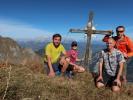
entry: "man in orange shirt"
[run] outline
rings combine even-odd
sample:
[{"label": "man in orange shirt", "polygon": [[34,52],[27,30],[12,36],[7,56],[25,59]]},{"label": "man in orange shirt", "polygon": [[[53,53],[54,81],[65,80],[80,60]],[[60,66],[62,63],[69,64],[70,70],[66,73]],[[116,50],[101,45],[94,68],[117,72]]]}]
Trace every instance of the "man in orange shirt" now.
[{"label": "man in orange shirt", "polygon": [[[116,28],[116,32],[117,36],[113,37],[116,42],[116,46],[115,47],[120,50],[123,54],[125,59],[127,60],[129,58],[133,56],[133,43],[131,39],[127,36],[126,36],[124,32],[125,32],[125,27],[123,26],[119,26]],[[127,82],[126,75],[126,69],[124,73],[123,76],[123,81],[126,82]],[[109,36],[106,35],[103,39],[104,42],[107,42],[109,37]],[[125,66],[126,67],[126,63]],[[127,68],[125,68],[123,68],[125,69]]]}]

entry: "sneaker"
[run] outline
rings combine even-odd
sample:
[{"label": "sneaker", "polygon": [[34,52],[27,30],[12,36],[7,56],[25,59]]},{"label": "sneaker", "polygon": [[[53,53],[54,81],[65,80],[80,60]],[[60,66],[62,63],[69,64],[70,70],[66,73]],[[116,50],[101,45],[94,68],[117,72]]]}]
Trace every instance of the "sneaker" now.
[{"label": "sneaker", "polygon": [[74,74],[72,71],[68,71],[67,70],[66,75],[68,78],[72,78]]},{"label": "sneaker", "polygon": [[59,71],[57,71],[55,72],[56,76],[60,76],[61,74],[61,72]]}]

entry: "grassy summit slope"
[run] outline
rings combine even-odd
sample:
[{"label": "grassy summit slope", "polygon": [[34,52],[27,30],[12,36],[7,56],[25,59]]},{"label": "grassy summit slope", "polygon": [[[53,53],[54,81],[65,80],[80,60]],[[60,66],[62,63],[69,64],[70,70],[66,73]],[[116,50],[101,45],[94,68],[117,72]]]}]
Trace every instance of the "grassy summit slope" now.
[{"label": "grassy summit slope", "polygon": [[[43,73],[34,73],[34,72],[30,70],[28,66],[18,66],[12,65],[11,68],[11,76],[8,89],[6,95],[5,99],[8,100],[133,100],[133,86],[132,84],[128,84],[128,86],[123,88],[121,93],[112,93],[112,92],[109,88],[105,89],[97,89],[94,84],[93,80],[90,74],[87,72],[80,74],[76,74],[73,79],[74,80],[62,79],[61,77],[49,78]],[[0,70],[0,100],[1,100],[4,94],[6,86],[9,69],[9,67],[1,67]]]}]

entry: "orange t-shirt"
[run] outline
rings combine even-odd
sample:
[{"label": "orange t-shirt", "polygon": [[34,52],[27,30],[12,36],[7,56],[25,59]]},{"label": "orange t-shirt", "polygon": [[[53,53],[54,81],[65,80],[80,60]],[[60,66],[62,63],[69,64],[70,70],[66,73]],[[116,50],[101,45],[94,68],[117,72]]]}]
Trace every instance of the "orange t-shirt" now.
[{"label": "orange t-shirt", "polygon": [[[127,57],[132,57],[133,55],[133,44],[132,40],[128,37],[124,35],[124,38],[122,40],[117,37],[119,36],[112,37],[112,39],[113,37],[116,42],[116,48],[120,50],[122,52],[127,54],[129,56]],[[105,36],[103,39],[104,42],[107,42],[109,37],[110,36]]]}]

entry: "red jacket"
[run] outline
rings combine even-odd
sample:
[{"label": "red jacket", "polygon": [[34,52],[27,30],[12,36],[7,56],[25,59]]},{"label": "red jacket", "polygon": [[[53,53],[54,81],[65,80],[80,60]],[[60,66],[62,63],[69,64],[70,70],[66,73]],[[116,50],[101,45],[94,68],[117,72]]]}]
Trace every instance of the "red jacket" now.
[{"label": "red jacket", "polygon": [[[119,36],[112,37],[116,42],[116,48],[120,50],[122,52],[127,54],[129,56],[127,57],[132,57],[133,55],[133,44],[132,40],[128,37],[124,35],[124,39],[121,40],[117,37]],[[105,36],[103,39],[104,42],[107,42],[109,37],[110,36]]]}]

